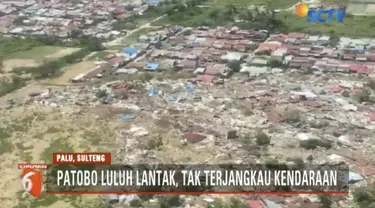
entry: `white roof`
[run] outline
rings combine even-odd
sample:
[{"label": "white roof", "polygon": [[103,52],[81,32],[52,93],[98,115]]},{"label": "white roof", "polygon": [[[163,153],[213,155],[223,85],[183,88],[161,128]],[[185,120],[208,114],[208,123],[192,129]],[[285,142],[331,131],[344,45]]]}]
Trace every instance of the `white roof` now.
[{"label": "white roof", "polygon": [[84,79],[85,74],[80,74],[75,77],[71,79],[74,80],[76,80],[74,81],[81,80],[83,77]]}]

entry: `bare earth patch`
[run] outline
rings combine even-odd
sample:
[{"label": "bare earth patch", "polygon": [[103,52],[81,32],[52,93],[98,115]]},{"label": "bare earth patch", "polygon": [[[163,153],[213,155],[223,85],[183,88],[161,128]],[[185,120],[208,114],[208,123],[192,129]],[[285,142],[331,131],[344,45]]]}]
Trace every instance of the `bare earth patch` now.
[{"label": "bare earth patch", "polygon": [[71,54],[81,49],[79,48],[64,48],[55,53],[47,56],[44,58],[49,59],[55,59],[63,57]]},{"label": "bare earth patch", "polygon": [[39,62],[38,64],[35,60],[29,59],[8,59],[10,60],[5,60],[3,64],[4,64],[4,71],[7,72],[11,72],[14,68],[25,67],[34,67],[39,66]]},{"label": "bare earth patch", "polygon": [[69,84],[69,79],[73,78],[79,74],[87,72],[95,66],[95,63],[92,61],[84,61],[70,66],[64,74],[59,77],[56,78],[49,81],[48,82],[49,84],[56,85],[64,85]]}]

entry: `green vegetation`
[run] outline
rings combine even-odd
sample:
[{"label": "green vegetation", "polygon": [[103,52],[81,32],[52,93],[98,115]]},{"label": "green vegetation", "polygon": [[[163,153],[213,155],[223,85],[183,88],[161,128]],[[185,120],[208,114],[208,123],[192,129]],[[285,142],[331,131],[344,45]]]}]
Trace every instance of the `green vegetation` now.
[{"label": "green vegetation", "polygon": [[59,138],[50,143],[50,146],[44,150],[41,154],[41,159],[43,159],[47,164],[51,164],[52,162],[52,156],[54,152],[74,152],[73,146],[66,141],[69,139],[65,138]]},{"label": "green vegetation", "polygon": [[[180,4],[167,4],[153,9],[153,13],[159,12],[160,14],[164,13],[168,15],[152,24],[161,26],[166,24],[188,26],[192,27],[203,26],[211,26],[209,27],[223,26],[230,24],[245,29],[266,29],[272,32],[306,32],[312,34],[322,34],[329,35],[333,37],[341,36],[362,37],[375,37],[375,32],[371,29],[375,24],[375,19],[371,17],[346,15],[343,23],[321,24],[308,24],[306,18],[297,17],[292,11],[276,13],[258,7],[249,9],[247,5],[252,4],[256,5],[261,4],[266,8],[270,9],[281,9],[292,5],[297,2],[292,0],[284,1],[257,1],[233,0],[222,1],[214,0],[189,0],[186,5]],[[336,3],[335,0],[327,0],[326,4],[331,4]],[[209,4],[209,7],[200,7],[196,5]]]},{"label": "green vegetation", "polygon": [[252,208],[247,204],[237,199],[232,199],[229,203],[227,202],[222,201],[218,199],[215,200],[215,201],[206,205],[206,208]]},{"label": "green vegetation", "polygon": [[8,93],[23,87],[25,86],[25,81],[19,77],[17,76],[13,76],[11,82],[6,81],[0,82],[0,96],[2,96]]},{"label": "green vegetation", "polygon": [[132,33],[123,40],[122,43],[125,44],[129,45],[133,44],[137,42],[139,37],[142,35],[147,34],[150,32],[154,31],[155,29],[156,28],[151,28],[145,27],[147,28],[143,28],[136,31]]},{"label": "green vegetation", "polygon": [[102,98],[106,96],[107,95],[107,91],[105,90],[98,90],[96,93],[96,97],[98,98]]},{"label": "green vegetation", "polygon": [[279,28],[280,31],[289,32],[305,32],[313,34],[324,34],[334,36],[339,36],[362,37],[375,37],[375,32],[371,29],[375,24],[375,20],[373,17],[361,16],[353,16],[349,14],[345,15],[343,23],[321,24],[308,24],[306,18],[302,18],[298,17],[293,13],[281,12],[283,13],[276,14],[275,18],[283,22],[283,28]]},{"label": "green vegetation", "polygon": [[176,207],[180,207],[182,205],[182,201],[179,195],[165,195],[167,196],[162,196],[159,198],[159,202],[160,208],[165,208]]},{"label": "green vegetation", "polygon": [[12,38],[4,37],[0,37],[0,56],[1,60],[5,59],[9,57],[13,54],[15,54],[21,52],[28,51],[36,47],[44,45],[39,40],[30,38],[25,38],[25,39],[17,37]]},{"label": "green vegetation", "polygon": [[371,101],[370,96],[370,92],[367,90],[363,90],[359,93],[354,95],[354,99],[358,101],[356,102],[362,103],[369,102]]},{"label": "green vegetation", "polygon": [[14,72],[20,74],[28,73],[33,75],[35,79],[39,79],[55,77],[60,75],[61,73],[60,69],[66,65],[75,63],[76,61],[81,59],[85,57],[90,51],[89,49],[85,48],[80,50],[57,60],[52,60],[54,61],[47,62],[39,66],[33,67],[23,67],[14,69]]},{"label": "green vegetation", "polygon": [[233,61],[229,61],[227,65],[232,71],[233,69],[233,72],[239,72],[241,68],[241,62],[236,60],[231,60]]},{"label": "green vegetation", "polygon": [[10,136],[11,136],[7,129],[0,128],[0,155],[4,154],[5,153],[9,153],[13,151],[14,150],[14,146],[11,141],[9,141]]},{"label": "green vegetation", "polygon": [[301,111],[300,111],[296,109],[286,109],[286,111],[284,113],[284,120],[289,123],[291,124],[298,123],[302,120]]},{"label": "green vegetation", "polygon": [[370,185],[372,186],[366,188],[364,187],[360,187],[358,188],[353,192],[354,200],[358,206],[360,208],[371,208],[375,207],[375,192],[374,185]]},{"label": "green vegetation", "polygon": [[212,5],[220,7],[224,7],[228,5],[232,4],[239,7],[246,8],[252,5],[261,6],[265,6],[266,8],[277,9],[286,9],[299,2],[298,0],[287,0],[283,1],[265,0],[211,0],[207,2],[207,5]]},{"label": "green vegetation", "polygon": [[83,136],[85,139],[85,140],[89,141],[91,145],[99,145],[103,139],[102,138],[98,132],[95,132],[89,131],[88,130],[84,132]]},{"label": "green vegetation", "polygon": [[346,7],[349,3],[349,0],[322,0],[321,2],[325,5],[334,5],[332,4],[346,5]]},{"label": "green vegetation", "polygon": [[257,145],[262,146],[268,146],[270,144],[271,140],[271,139],[268,135],[263,132],[259,132],[256,136],[256,141]]},{"label": "green vegetation", "polygon": [[22,198],[19,202],[19,204],[15,207],[18,208],[37,207],[49,207],[59,200],[59,198],[55,195],[43,194],[40,198],[34,199],[32,199],[32,196],[27,196],[27,198],[26,199],[21,196],[24,194],[24,191],[22,191],[18,193],[17,192],[18,198]]},{"label": "green vegetation", "polygon": [[[23,38],[15,37],[10,38],[4,37],[0,37],[0,51],[1,69],[3,66],[3,59],[14,58],[40,59],[44,56],[53,53],[57,49],[53,45],[57,46],[62,45],[66,46],[70,45],[63,42],[55,37]],[[74,43],[69,43],[78,46],[84,46],[82,49],[64,57],[46,62],[36,67],[24,67],[12,69],[17,74],[31,74],[34,79],[39,79],[55,77],[61,74],[60,69],[69,64],[72,64],[80,60],[92,51],[99,51],[103,49],[103,46],[101,40],[96,38],[89,38],[87,39],[82,39],[78,40]],[[25,86],[25,80],[17,76],[14,76],[11,81],[0,82],[0,96],[4,95]]]},{"label": "green vegetation", "polygon": [[105,60],[105,57],[107,52],[103,51],[99,51],[101,52],[98,52],[94,55],[89,58],[89,60]]},{"label": "green vegetation", "polygon": [[77,208],[83,207],[90,208],[104,208],[105,206],[104,202],[100,199],[92,200],[85,200],[84,201],[83,196],[77,195],[63,195],[57,196],[59,195],[42,194],[42,196],[38,198],[35,198],[30,195],[25,196],[27,197],[22,197],[22,195],[26,192],[22,191],[21,191],[17,193],[17,197],[19,198],[19,204],[13,208],[19,208],[40,207],[54,207],[55,202],[60,203],[58,202],[67,203],[66,207]]},{"label": "green vegetation", "polygon": [[332,200],[331,196],[327,195],[320,195],[318,196],[321,204],[322,204],[322,208],[331,208],[332,206]]},{"label": "green vegetation", "polygon": [[130,18],[122,20],[119,20],[112,25],[114,30],[122,31],[123,30],[131,30],[136,29],[139,25],[135,22],[135,18],[134,17],[130,17]]},{"label": "green vegetation", "polygon": [[330,141],[321,139],[310,139],[306,140],[300,141],[300,147],[301,147],[308,150],[315,149],[318,147],[322,147],[328,149],[330,149],[332,147],[332,143]]},{"label": "green vegetation", "polygon": [[6,56],[6,59],[11,59],[15,58],[22,59],[32,59],[36,61],[42,61],[44,57],[50,55],[59,51],[60,49],[61,51],[61,47],[55,46],[37,46],[27,50],[18,51],[14,53],[12,53]]}]

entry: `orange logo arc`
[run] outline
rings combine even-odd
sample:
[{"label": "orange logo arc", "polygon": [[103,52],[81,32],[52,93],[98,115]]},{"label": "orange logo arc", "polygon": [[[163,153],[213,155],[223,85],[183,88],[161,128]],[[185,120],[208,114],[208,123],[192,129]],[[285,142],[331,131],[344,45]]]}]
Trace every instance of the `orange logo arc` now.
[{"label": "orange logo arc", "polygon": [[297,16],[302,17],[307,16],[309,9],[307,5],[308,4],[302,3],[301,3],[296,6],[296,10],[295,11]]}]

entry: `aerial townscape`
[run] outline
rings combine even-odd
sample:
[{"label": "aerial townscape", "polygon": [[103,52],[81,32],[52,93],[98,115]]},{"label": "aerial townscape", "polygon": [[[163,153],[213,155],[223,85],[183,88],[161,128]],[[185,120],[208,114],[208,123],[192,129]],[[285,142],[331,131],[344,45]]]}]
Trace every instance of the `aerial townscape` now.
[{"label": "aerial townscape", "polygon": [[[313,23],[295,13],[300,0],[0,0],[0,157],[1,168],[0,197],[1,207],[28,208],[50,207],[57,208],[79,208],[138,207],[167,208],[171,207],[200,208],[375,208],[375,29],[375,0],[303,0],[309,9],[346,10],[342,24],[334,19],[325,23]],[[345,195],[290,194],[268,195],[217,195],[213,194],[193,195],[48,195],[35,199],[25,194],[17,170],[17,163],[51,163],[53,152],[111,152],[113,164],[170,164],[183,163],[206,164],[327,164],[346,163],[349,168],[349,193]]]}]

